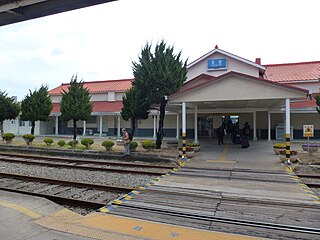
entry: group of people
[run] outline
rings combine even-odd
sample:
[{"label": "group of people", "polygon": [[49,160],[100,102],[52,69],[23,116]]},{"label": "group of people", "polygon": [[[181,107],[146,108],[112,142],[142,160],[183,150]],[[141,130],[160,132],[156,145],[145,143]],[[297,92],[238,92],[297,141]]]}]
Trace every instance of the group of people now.
[{"label": "group of people", "polygon": [[216,129],[216,133],[218,137],[218,145],[224,144],[224,136],[225,136],[229,133],[232,138],[232,142],[236,144],[241,144],[242,148],[248,148],[249,146],[249,138],[251,130],[250,126],[248,122],[246,122],[242,130],[242,132],[240,132],[238,123],[234,124],[228,124],[228,132],[226,129],[225,124],[223,124],[218,128]]}]

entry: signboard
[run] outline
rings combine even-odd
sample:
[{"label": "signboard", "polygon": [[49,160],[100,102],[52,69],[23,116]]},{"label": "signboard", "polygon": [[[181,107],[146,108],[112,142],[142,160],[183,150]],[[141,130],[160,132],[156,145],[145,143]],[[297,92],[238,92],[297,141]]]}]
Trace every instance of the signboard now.
[{"label": "signboard", "polygon": [[314,137],[314,125],[303,125],[303,137]]},{"label": "signboard", "polygon": [[220,59],[209,59],[208,62],[208,70],[220,70],[227,69],[227,60],[222,58]]}]

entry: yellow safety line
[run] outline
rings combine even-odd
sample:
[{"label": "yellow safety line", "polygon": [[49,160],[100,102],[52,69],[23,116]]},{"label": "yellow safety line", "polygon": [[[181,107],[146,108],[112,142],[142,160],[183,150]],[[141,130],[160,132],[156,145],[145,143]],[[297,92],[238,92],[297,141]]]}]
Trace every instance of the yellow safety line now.
[{"label": "yellow safety line", "polygon": [[174,239],[179,240],[200,240],[198,239],[214,240],[218,239],[225,240],[246,240],[261,239],[258,238],[233,234],[189,228],[167,224],[151,222],[132,218],[110,215],[102,214],[95,214],[86,217],[72,223],[85,227],[98,229],[110,232],[125,234],[131,236],[137,236],[141,237],[145,239],[164,240],[170,240]]},{"label": "yellow safety line", "polygon": [[30,217],[35,219],[38,218],[42,217],[42,215],[38,214],[38,213],[27,208],[20,205],[14,204],[9,202],[1,201],[0,200],[0,205],[5,207],[13,209],[22,213]]},{"label": "yellow safety line", "polygon": [[228,147],[229,146],[225,145],[224,144],[223,149],[220,155],[220,158],[217,160],[213,159],[215,160],[207,160],[207,162],[220,162],[231,163],[235,163],[235,161],[226,161],[228,152]]}]

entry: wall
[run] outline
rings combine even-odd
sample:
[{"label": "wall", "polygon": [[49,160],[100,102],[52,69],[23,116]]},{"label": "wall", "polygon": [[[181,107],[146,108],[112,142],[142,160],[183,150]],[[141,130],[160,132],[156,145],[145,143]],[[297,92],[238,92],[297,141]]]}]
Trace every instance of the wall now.
[{"label": "wall", "polygon": [[[259,69],[255,67],[242,62],[226,56],[219,53],[216,53],[206,58],[205,59],[189,68],[188,67],[187,79],[189,80],[203,73],[214,76],[219,76],[226,73],[230,71],[233,71],[249,75],[256,77],[259,77]],[[207,67],[208,65],[207,61],[210,59],[214,59],[215,58],[223,58],[227,59],[227,69],[225,70],[220,70],[208,71]]]}]

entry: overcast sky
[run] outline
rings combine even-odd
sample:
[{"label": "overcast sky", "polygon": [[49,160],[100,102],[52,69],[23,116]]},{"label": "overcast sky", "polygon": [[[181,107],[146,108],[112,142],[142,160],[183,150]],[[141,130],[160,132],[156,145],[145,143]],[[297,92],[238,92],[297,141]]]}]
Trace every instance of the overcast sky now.
[{"label": "overcast sky", "polygon": [[262,64],[314,61],[320,61],[320,0],[314,0],[202,0],[121,0],[114,2],[55,15],[6,26],[0,28],[0,90],[5,90],[12,96],[18,96],[18,100],[22,100],[27,93],[29,89],[33,90],[45,84],[51,89],[70,81],[72,75],[78,73],[79,78],[88,81],[132,78],[131,62],[136,61],[141,49],[148,40],[154,44],[163,39],[170,45],[174,45],[177,52],[182,51],[183,58],[192,61],[213,49],[216,44],[224,50],[253,61],[259,56],[262,60]]}]

